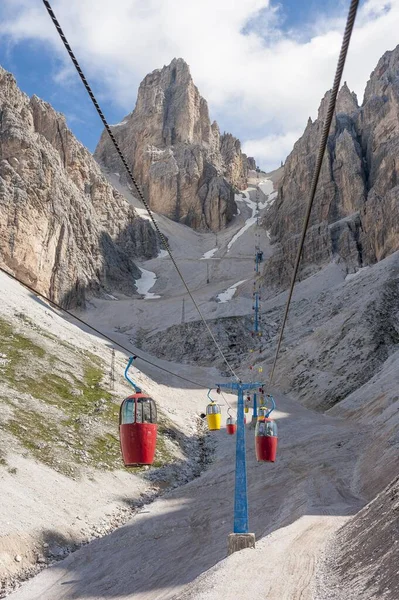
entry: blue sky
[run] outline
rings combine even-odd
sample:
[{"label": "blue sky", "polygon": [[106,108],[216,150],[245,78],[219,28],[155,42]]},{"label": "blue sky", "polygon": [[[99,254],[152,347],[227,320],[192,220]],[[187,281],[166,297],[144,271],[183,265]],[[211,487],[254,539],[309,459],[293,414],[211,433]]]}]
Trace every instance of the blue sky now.
[{"label": "blue sky", "polygon": [[[248,0],[218,0],[214,24],[208,21],[210,6],[215,13],[215,2],[210,0],[147,0],[145,12],[140,0],[120,0],[120,15],[110,11],[108,0],[96,0],[97,11],[93,16],[91,0],[53,0],[53,6],[110,123],[119,122],[134,106],[139,82],[150,71],[169,63],[174,56],[182,56],[190,65],[194,81],[208,102],[212,119],[216,118],[222,130],[230,131],[241,139],[247,152],[254,155],[263,166],[272,168],[285,158],[306,124],[308,116],[315,117],[322,94],[331,86],[348,3],[340,0],[310,1],[287,0],[277,3]],[[72,69],[65,51],[56,37],[54,28],[40,0],[2,0],[0,7],[0,64],[14,74],[21,89],[29,95],[36,94],[66,115],[69,126],[78,138],[93,152],[102,130],[102,125],[77,75]],[[352,44],[347,76],[349,86],[361,95],[367,78],[383,51],[394,47],[392,29],[396,19],[399,27],[399,1],[364,0],[358,22],[357,37]],[[179,19],[172,13],[178,9]]]},{"label": "blue sky", "polygon": [[[16,77],[19,86],[28,96],[36,95],[50,103],[57,110],[65,115],[69,126],[79,140],[93,152],[95,148],[103,128],[100,120],[76,72],[76,80],[66,87],[54,79],[59,69],[60,61],[54,54],[48,44],[38,41],[20,41],[18,44],[10,43],[0,46],[0,64]],[[104,111],[110,123],[118,122],[122,117],[125,110],[104,99],[101,103]],[[101,94],[101,87],[96,80],[92,85]],[[50,20],[48,26],[52,26]]]}]

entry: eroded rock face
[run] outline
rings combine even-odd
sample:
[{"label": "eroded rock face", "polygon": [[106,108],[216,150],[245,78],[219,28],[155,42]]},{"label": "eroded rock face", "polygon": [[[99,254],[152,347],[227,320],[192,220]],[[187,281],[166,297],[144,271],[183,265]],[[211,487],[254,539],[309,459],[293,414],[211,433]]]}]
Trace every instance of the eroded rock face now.
[{"label": "eroded rock face", "polygon": [[6,269],[51,298],[69,307],[84,304],[85,292],[97,292],[102,288],[134,293],[134,282],[140,275],[133,258],[140,256],[151,257],[157,252],[158,244],[156,237],[148,222],[140,219],[124,198],[109,185],[92,156],[74,137],[67,127],[63,116],[53,110],[51,106],[34,96],[30,99],[18,89],[14,77],[0,67],[0,262]]},{"label": "eroded rock face", "polygon": [[255,158],[251,157],[247,157],[247,165],[249,170],[256,170],[257,166],[256,163]]},{"label": "eroded rock face", "polygon": [[[225,226],[236,212],[234,197],[234,188],[244,189],[247,185],[247,156],[241,153],[241,143],[229,133],[221,135],[217,123],[210,123],[207,103],[200,95],[192,79],[188,66],[183,59],[174,59],[170,65],[154,71],[145,77],[139,88],[136,108],[120,124],[113,126],[113,132],[153,210],[192,227],[217,230]],[[121,175],[122,180],[127,181],[125,171],[107,134],[103,132],[94,156],[102,166]]]},{"label": "eroded rock face", "polygon": [[[397,567],[398,556],[397,543],[399,528],[397,516],[399,511],[399,477],[396,475],[390,484],[341,528],[329,541],[320,571],[322,575],[318,580],[319,596],[332,598],[347,597],[362,598],[362,600],[370,600],[380,597],[389,600],[397,600],[399,589],[399,573]],[[373,488],[373,497],[379,488]]]},{"label": "eroded rock face", "polygon": [[[336,111],[330,133],[312,213],[300,270],[300,279],[331,260],[345,261],[349,273],[359,267],[379,261],[399,248],[399,45],[394,51],[385,53],[380,60],[367,85],[363,105],[359,107],[355,96],[345,84],[339,92]],[[278,197],[266,220],[266,225],[277,245],[275,254],[265,268],[266,283],[285,288],[290,279],[299,241],[325,115],[329,98],[329,91],[322,100],[317,120],[313,123],[310,119],[303,135],[296,143],[286,162],[284,176],[279,187]]]},{"label": "eroded rock face", "polygon": [[239,140],[229,133],[224,133],[220,138],[220,149],[225,167],[225,175],[232,184],[240,189],[244,189],[247,187],[248,165],[247,157],[241,153],[241,145]]}]

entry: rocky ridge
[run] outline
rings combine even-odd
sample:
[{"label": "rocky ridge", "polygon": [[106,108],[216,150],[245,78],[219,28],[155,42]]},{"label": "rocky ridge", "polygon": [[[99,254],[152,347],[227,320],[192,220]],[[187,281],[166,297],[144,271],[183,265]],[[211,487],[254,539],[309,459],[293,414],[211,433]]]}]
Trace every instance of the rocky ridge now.
[{"label": "rocky ridge", "polygon": [[396,600],[399,596],[399,572],[397,568],[398,552],[399,521],[397,517],[399,510],[399,477],[396,477],[376,498],[340,529],[330,542],[324,554],[324,558],[319,567],[317,586],[317,596],[328,600],[355,599],[372,600],[379,597],[388,600]]},{"label": "rocky ridge", "polygon": [[76,139],[66,125],[65,118],[45,102],[34,96],[30,98],[20,91],[13,76],[0,67],[0,264],[24,281],[67,307],[85,304],[85,293],[115,290],[130,294],[135,293],[134,282],[141,275],[133,260],[138,257],[152,258],[159,251],[155,233],[147,221],[140,219],[122,195],[110,186],[91,154]]},{"label": "rocky ridge", "polygon": [[[160,333],[153,334],[142,339],[140,345],[145,351],[158,357],[166,360],[173,356],[173,360],[185,364],[192,364],[206,366],[215,365],[227,376],[229,375],[223,360],[214,344],[210,343],[208,333],[201,321],[194,321],[170,327]],[[248,334],[251,330],[251,318],[235,317],[225,317],[225,318],[210,320],[209,324],[220,345],[224,350],[224,356],[236,370],[256,343],[258,349],[268,342],[277,331],[277,325],[269,327],[268,331],[264,333],[260,341],[252,339]]]},{"label": "rocky ridge", "polygon": [[[133,469],[128,473],[121,460],[118,433],[119,400],[131,392],[122,375],[126,364],[125,354],[116,351],[113,360],[108,344],[83,331],[45,304],[38,301],[23,287],[0,272],[0,482],[0,520],[2,527],[0,538],[0,598],[4,597],[23,581],[94,539],[102,537],[128,521],[140,508],[160,495],[198,477],[213,460],[216,443],[209,435],[193,404],[188,409],[182,426],[176,418],[176,397],[184,397],[184,392],[171,392],[137,371],[138,384],[158,401],[162,396],[163,406],[158,412],[158,437],[154,465]],[[109,371],[114,360],[114,377]]]},{"label": "rocky ridge", "polygon": [[257,168],[256,162],[254,157],[248,157],[247,160],[248,169],[251,170],[256,170]]},{"label": "rocky ridge", "polygon": [[[196,229],[210,229],[216,231],[224,227],[236,212],[234,190],[247,188],[248,163],[246,155],[242,153],[240,141],[229,133],[220,134],[218,124],[210,121],[207,102],[200,94],[192,79],[189,68],[183,59],[173,59],[172,63],[147,75],[140,85],[135,109],[120,123],[113,126],[113,132],[153,210]],[[126,176],[122,165],[108,136],[104,130],[95,152],[95,157],[101,165],[110,171],[120,173],[122,181],[126,182]]]},{"label": "rocky ridge", "polygon": [[[374,70],[366,87],[363,104],[359,107],[356,96],[345,83],[338,94],[336,111],[331,128],[302,258],[300,277],[302,279],[331,260],[344,261],[348,272],[354,272],[359,268],[379,261],[399,248],[399,45],[395,50],[385,53]],[[318,117],[313,123],[310,118],[303,135],[296,143],[285,164],[284,175],[279,187],[278,196],[266,219],[265,224],[276,244],[275,254],[265,269],[265,282],[279,288],[286,287],[290,279],[299,241],[322,129],[330,95],[328,91],[320,104]]]}]

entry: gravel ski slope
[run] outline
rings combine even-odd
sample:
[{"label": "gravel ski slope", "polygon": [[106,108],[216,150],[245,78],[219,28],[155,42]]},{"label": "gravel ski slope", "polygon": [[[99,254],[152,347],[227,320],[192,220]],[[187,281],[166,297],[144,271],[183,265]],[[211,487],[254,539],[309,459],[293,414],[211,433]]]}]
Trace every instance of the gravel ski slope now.
[{"label": "gravel ski slope", "polygon": [[[227,228],[217,234],[197,232],[184,225],[172,221],[161,215],[156,215],[156,219],[170,246],[179,267],[205,317],[209,319],[234,315],[246,315],[251,311],[252,289],[252,278],[254,271],[255,237],[256,219],[253,215],[256,195],[255,185],[258,179],[250,179],[250,186],[238,204],[240,212]],[[104,331],[112,332],[119,328],[134,341],[143,332],[150,335],[181,322],[183,298],[185,302],[185,321],[198,320],[198,314],[183,285],[169,257],[162,251],[156,258],[137,264],[141,268],[156,275],[155,285],[148,289],[151,299],[146,301],[140,298],[128,298],[118,294],[118,299],[92,299],[89,310],[82,312],[83,318]],[[114,174],[106,174],[110,181],[136,207],[141,205]],[[258,228],[259,240],[265,260],[273,253],[266,229]],[[217,296],[244,279],[240,293],[227,302],[218,302]],[[269,197],[260,192],[260,218],[264,215]],[[136,280],[140,291],[143,282]]]},{"label": "gravel ski slope", "polygon": [[[256,548],[227,557],[227,537],[233,527],[235,438],[226,435],[225,430],[212,434],[217,440],[214,461],[199,478],[169,492],[145,507],[124,526],[84,547],[41,573],[8,597],[14,600],[152,600],[159,599],[194,600],[329,600],[321,585],[315,593],[314,580],[319,558],[336,531],[364,506],[370,498],[370,491],[362,487],[364,462],[374,432],[372,421],[350,419],[352,403],[348,403],[347,414],[332,409],[331,415],[316,413],[274,389],[278,410],[274,413],[279,429],[279,448],[276,464],[258,464],[254,455],[253,429],[247,426],[247,459],[250,531],[256,533]],[[252,207],[241,201],[240,212],[230,227],[217,235],[194,232],[183,226],[158,217],[162,229],[168,237],[178,262],[206,318],[249,314],[251,304],[254,240],[254,225],[249,225],[227,253],[227,245],[252,217]],[[181,322],[183,298],[187,298],[168,258],[162,254],[141,266],[158,276],[155,285],[148,291],[162,297],[148,301],[141,299],[95,300],[83,317],[124,344],[137,348],[140,329],[153,334]],[[136,365],[144,372],[160,403],[164,400],[176,423],[187,426],[187,420],[206,406],[206,386],[221,380],[215,368],[183,365],[151,357],[140,350],[141,354],[155,363],[204,384],[204,389],[198,389],[141,361]],[[332,289],[344,281],[345,275],[340,266],[333,264],[297,286],[296,299]],[[216,297],[246,278],[228,302],[217,302]],[[264,307],[284,305],[286,293],[264,302]],[[266,260],[272,251],[265,231],[261,242]],[[186,301],[186,320],[198,320],[193,307]],[[206,284],[206,263],[210,269],[210,284]],[[367,385],[357,393],[359,398],[367,392]],[[375,390],[369,389],[371,403]],[[386,423],[381,419],[381,433]],[[388,372],[389,383],[394,376]]]},{"label": "gravel ski slope", "polygon": [[[123,527],[79,550],[63,561],[46,570],[9,597],[15,600],[113,599],[226,598],[260,598],[277,599],[310,598],[310,584],[317,556],[329,534],[340,526],[348,515],[357,511],[364,502],[351,492],[351,483],[358,455],[362,447],[364,432],[337,418],[331,418],[308,411],[290,399],[276,393],[279,411],[276,416],[280,430],[279,456],[275,464],[258,464],[254,458],[253,431],[247,427],[247,444],[250,528],[258,538],[257,548],[228,558],[203,578],[193,583],[196,577],[227,557],[227,535],[232,532],[234,480],[234,438],[227,436],[224,430],[215,433],[221,441],[216,460],[201,477],[155,501]],[[230,577],[235,582],[230,592],[226,587]],[[248,584],[255,577],[256,585]]]}]

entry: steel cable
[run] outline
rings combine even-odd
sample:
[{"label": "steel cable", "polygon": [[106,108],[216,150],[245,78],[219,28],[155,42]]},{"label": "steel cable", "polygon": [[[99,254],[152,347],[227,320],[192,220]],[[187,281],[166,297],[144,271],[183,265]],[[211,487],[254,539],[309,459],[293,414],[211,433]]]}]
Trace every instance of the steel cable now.
[{"label": "steel cable", "polygon": [[359,3],[359,0],[351,0],[344,34],[333,86],[331,93],[327,112],[323,128],[315,169],[312,180],[309,200],[305,216],[302,233],[293,271],[289,292],[279,336],[276,352],[269,380],[272,385],[276,365],[282,341],[296,279],[302,254],[305,238],[309,223],[311,211],[314,200],[323,160],[327,144],[328,137],[336,104],[337,96],[351,37]]},{"label": "steel cable", "polygon": [[[146,359],[139,355],[136,351],[132,354],[132,350],[126,347],[77,316],[67,309],[64,308],[56,302],[50,299],[3,268],[0,266],[0,271],[2,272],[26,288],[33,293],[58,309],[84,325],[109,342],[127,352],[128,354],[133,355],[138,359],[174,377],[176,377],[200,388],[208,388],[209,384],[202,384],[177,374]],[[222,392],[222,396],[225,404],[232,410],[232,407]]]},{"label": "steel cable", "polygon": [[68,42],[48,0],[42,0],[54,25],[90,97],[119,156],[136,190],[139,197],[146,209],[166,251],[167,251],[178,274],[198,313],[220,354],[232,375],[239,381],[238,377],[228,361],[223,351],[211,330],[189,288],[174,258],[168,243],[165,237],[161,231],[154,217],[151,209],[134,177],[133,173],[128,164],[98,103]]},{"label": "steel cable", "polygon": [[[22,285],[37,296],[41,298],[58,309],[84,325],[105,339],[109,341],[114,345],[124,350],[130,355],[132,355],[132,350],[123,345],[77,316],[67,309],[64,308],[60,305],[35,289],[5,269],[0,266],[0,271]],[[201,388],[208,388],[209,384],[202,384],[172,372],[146,359],[134,352],[134,354],[137,358],[150,365],[175,377]]]}]

